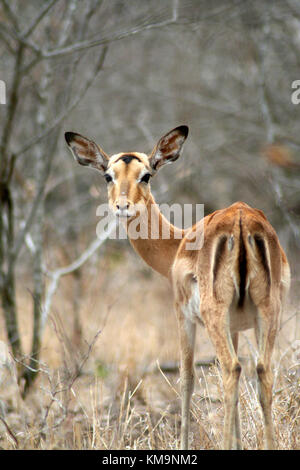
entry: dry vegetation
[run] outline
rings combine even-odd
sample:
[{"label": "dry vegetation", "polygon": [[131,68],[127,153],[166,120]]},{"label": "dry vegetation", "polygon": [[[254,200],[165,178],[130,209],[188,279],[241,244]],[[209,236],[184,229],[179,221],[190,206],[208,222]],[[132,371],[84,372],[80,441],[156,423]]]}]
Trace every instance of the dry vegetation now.
[{"label": "dry vegetation", "polygon": [[[39,377],[24,402],[14,377],[15,362],[1,350],[1,360],[7,364],[1,368],[1,448],[8,449],[179,449],[180,407],[179,375],[176,366],[179,356],[176,319],[172,310],[171,292],[167,282],[155,274],[141,262],[126,243],[117,249],[114,242],[108,242],[102,257],[83,268],[79,281],[70,276],[62,282],[54,303],[50,320],[44,334]],[[274,357],[276,380],[274,391],[274,420],[279,449],[299,449],[299,412],[300,348],[294,340],[295,308],[291,304],[285,313]],[[206,365],[204,359],[213,357],[213,350],[203,328],[198,328],[196,359],[200,364],[197,368],[197,379],[192,408],[191,449],[221,449],[223,412],[221,375],[216,364]],[[259,449],[263,447],[263,426],[260,408],[256,393],[256,379],[253,364],[255,353],[252,334],[242,334],[240,345],[244,373],[241,381],[240,398],[243,444],[245,449]],[[29,349],[31,329],[25,307],[30,304],[30,294],[25,287],[19,291],[18,301],[24,306],[20,327],[25,340],[24,349]],[[79,302],[79,319],[81,330],[74,323],[74,311]]]}]

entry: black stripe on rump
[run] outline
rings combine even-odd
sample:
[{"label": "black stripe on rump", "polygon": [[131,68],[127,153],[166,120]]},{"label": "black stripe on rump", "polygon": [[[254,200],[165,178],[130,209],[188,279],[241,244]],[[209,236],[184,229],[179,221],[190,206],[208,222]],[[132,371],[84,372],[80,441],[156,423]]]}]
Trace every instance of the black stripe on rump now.
[{"label": "black stripe on rump", "polygon": [[264,238],[257,234],[253,236],[255,237],[254,238],[256,245],[260,258],[262,265],[266,274],[268,288],[271,284],[271,275],[267,257],[266,247]]},{"label": "black stripe on rump", "polygon": [[240,308],[243,306],[245,297],[246,282],[247,270],[247,266],[246,249],[244,243],[242,229],[242,222],[240,218],[240,229],[239,250],[238,264],[239,274],[239,278],[240,282],[239,289],[239,296],[238,307]]},{"label": "black stripe on rump", "polygon": [[214,263],[213,270],[213,284],[214,286],[217,277],[220,266],[220,263],[224,252],[227,239],[227,237],[228,236],[224,235],[223,236],[222,235],[218,241],[218,244],[215,253]]}]

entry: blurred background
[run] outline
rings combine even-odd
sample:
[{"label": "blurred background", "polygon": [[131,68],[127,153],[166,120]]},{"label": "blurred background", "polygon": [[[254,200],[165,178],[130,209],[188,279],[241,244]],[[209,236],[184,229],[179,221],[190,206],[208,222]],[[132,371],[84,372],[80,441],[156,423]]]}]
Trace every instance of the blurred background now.
[{"label": "blurred background", "polygon": [[[275,357],[277,382],[275,386],[278,447],[299,448],[299,368],[300,352],[299,285],[300,151],[298,94],[296,80],[300,80],[300,3],[296,0],[259,1],[185,0],[27,0],[0,0],[0,79],[6,84],[6,104],[0,104],[0,288],[1,294],[0,343],[0,445],[5,448],[177,448],[179,423],[178,347],[177,328],[170,286],[135,255],[127,240],[96,239],[97,206],[106,200],[106,185],[97,173],[76,165],[62,137],[65,131],[76,131],[96,141],[109,155],[123,151],[150,152],[160,136],[181,124],[189,125],[190,133],[181,158],[174,165],[166,166],[153,181],[152,190],[157,203],[203,203],[206,214],[240,200],[263,210],[278,234],[292,268],[292,290],[282,323]],[[199,329],[197,339],[198,382],[193,407],[193,448],[217,448],[221,445],[223,416],[221,383],[212,348],[203,329]],[[248,333],[242,335],[240,350],[247,370],[243,391],[243,438],[246,449],[262,447],[262,428],[251,365],[255,357],[255,344]]]}]

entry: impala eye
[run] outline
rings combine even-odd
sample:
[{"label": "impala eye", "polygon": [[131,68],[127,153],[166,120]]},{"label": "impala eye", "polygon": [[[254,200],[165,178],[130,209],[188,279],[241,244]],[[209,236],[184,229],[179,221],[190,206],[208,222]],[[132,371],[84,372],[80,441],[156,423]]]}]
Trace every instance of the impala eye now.
[{"label": "impala eye", "polygon": [[107,183],[108,183],[112,182],[112,178],[109,174],[105,174],[104,176]]},{"label": "impala eye", "polygon": [[148,173],[146,174],[141,178],[140,182],[146,183],[146,184],[148,183],[151,176],[151,175],[152,174]]}]

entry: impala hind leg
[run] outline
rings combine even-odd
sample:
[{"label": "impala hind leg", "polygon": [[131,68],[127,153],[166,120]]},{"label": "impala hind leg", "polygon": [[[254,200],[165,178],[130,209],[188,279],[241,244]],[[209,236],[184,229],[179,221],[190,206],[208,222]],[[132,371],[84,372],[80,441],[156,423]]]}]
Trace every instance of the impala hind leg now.
[{"label": "impala hind leg", "polygon": [[181,450],[187,450],[188,448],[190,417],[190,407],[191,399],[194,387],[194,379],[195,375],[194,370],[194,353],[195,337],[196,325],[187,319],[179,308],[177,312],[178,316],[181,351],[181,369],[180,373],[181,377],[181,392],[182,396],[181,419]]},{"label": "impala hind leg", "polygon": [[230,362],[223,358],[219,358],[222,370],[224,393],[225,413],[224,426],[223,447],[225,450],[229,450],[233,448],[235,443],[237,446],[237,429],[239,433],[240,426],[239,424],[238,405],[238,401],[239,379],[241,371],[241,366],[239,363],[237,358],[231,358]]},{"label": "impala hind leg", "polygon": [[275,305],[258,309],[257,320],[255,331],[259,350],[259,356],[256,367],[258,378],[258,385],[259,397],[264,419],[266,448],[271,450],[275,448],[274,431],[272,415],[272,400],[273,378],[273,373],[271,367],[271,357],[276,337],[279,313]]},{"label": "impala hind leg", "polygon": [[[239,404],[237,403],[236,407],[235,412],[234,441],[233,445],[236,450],[241,450],[242,448],[241,436],[240,425],[239,408]],[[238,333],[234,333],[232,336],[232,340],[236,354],[237,356],[238,350]]]},{"label": "impala hind leg", "polygon": [[239,380],[241,371],[241,366],[238,360],[232,338],[229,326],[229,318],[227,308],[224,306],[221,307],[217,305],[213,306],[209,304],[208,308],[203,309],[203,317],[208,333],[213,344],[221,367],[223,381],[225,412],[223,442],[223,448],[229,450],[233,448],[233,445],[237,443],[237,432],[239,435],[239,418],[237,409],[238,401]]}]

